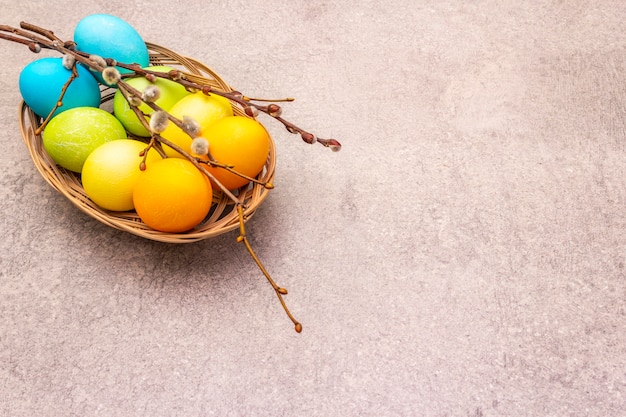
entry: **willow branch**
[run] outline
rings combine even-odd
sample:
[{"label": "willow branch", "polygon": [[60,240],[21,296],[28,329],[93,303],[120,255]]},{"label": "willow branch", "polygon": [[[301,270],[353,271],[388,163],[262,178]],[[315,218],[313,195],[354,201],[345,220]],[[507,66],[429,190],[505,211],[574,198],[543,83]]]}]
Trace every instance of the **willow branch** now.
[{"label": "willow branch", "polygon": [[239,225],[240,233],[237,239],[238,242],[243,242],[246,248],[253,259],[274,290],[286,314],[293,323],[295,327],[295,331],[299,333],[302,331],[302,327],[301,323],[297,321],[288,308],[284,300],[283,295],[287,295],[288,291],[286,289],[277,285],[269,273],[265,268],[251,246],[247,238],[245,227],[245,219],[242,206],[240,204],[237,208],[239,217]]},{"label": "willow branch", "polygon": [[49,122],[52,118],[54,114],[63,104],[63,99],[71,83],[78,77],[78,74],[75,61],[72,66],[71,72],[70,76],[63,86],[59,97],[57,101],[52,109],[46,118],[41,124],[35,131],[35,135],[40,135],[43,131]]}]

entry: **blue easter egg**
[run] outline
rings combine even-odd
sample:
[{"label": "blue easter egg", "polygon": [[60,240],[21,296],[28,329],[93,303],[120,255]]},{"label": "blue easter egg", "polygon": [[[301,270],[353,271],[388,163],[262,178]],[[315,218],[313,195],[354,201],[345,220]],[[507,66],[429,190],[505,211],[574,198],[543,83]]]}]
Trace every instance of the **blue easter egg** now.
[{"label": "blue easter egg", "polygon": [[[19,78],[19,89],[25,103],[38,115],[45,118],[49,115],[59,99],[63,87],[73,73],[63,66],[62,58],[52,57],[45,57],[32,62],[21,71]],[[55,111],[54,115],[75,107],[99,107],[101,100],[101,92],[98,84],[87,69],[77,65],[78,76],[69,86],[62,100],[63,105]]]},{"label": "blue easter egg", "polygon": [[[106,14],[93,14],[85,17],[79,21],[74,31],[74,41],[77,45],[77,50],[90,54],[98,55],[104,58],[111,58],[121,63],[130,64],[136,63],[143,67],[149,66],[149,53],[145,42],[135,29],[125,21],[115,16]],[[100,83],[105,84],[100,73],[93,73]],[[117,67],[122,74],[131,71]]]}]

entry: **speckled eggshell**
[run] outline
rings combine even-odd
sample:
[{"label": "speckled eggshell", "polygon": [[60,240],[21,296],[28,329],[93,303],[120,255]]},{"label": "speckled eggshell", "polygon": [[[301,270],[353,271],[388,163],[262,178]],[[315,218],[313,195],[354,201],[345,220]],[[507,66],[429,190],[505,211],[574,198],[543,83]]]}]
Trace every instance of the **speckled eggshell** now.
[{"label": "speckled eggshell", "polygon": [[112,115],[103,109],[87,107],[78,107],[66,111],[51,119],[43,132],[43,145],[46,152],[57,165],[77,173],[81,172],[85,161],[90,154],[102,144],[115,140],[127,138],[126,131],[120,122]]},{"label": "speckled eggshell", "polygon": [[[106,14],[94,14],[85,17],[79,21],[74,31],[74,40],[79,51],[97,55],[103,58],[112,58],[121,63],[130,64],[136,63],[143,67],[149,66],[149,53],[145,42],[139,34],[130,24],[118,17]],[[105,84],[100,73],[93,73],[100,83]],[[121,73],[130,72],[118,67]]]},{"label": "speckled eggshell", "polygon": [[[66,69],[62,63],[62,58],[54,57],[47,57],[33,61],[22,70],[19,77],[19,89],[22,97],[27,105],[38,115],[44,118],[48,116],[58,101],[63,87],[71,75],[71,70]],[[88,70],[81,66],[77,66],[78,76],[69,86],[62,100],[63,105],[54,112],[55,116],[68,109],[79,107],[99,107],[101,100],[101,95],[98,83],[90,74]]]}]

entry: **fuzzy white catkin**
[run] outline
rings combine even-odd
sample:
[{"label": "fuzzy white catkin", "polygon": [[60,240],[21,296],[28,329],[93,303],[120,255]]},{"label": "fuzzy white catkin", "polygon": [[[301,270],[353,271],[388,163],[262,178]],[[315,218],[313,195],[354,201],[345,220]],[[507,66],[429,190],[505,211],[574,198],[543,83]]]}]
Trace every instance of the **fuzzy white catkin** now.
[{"label": "fuzzy white catkin", "polygon": [[158,100],[160,98],[161,94],[161,90],[155,85],[148,85],[142,94],[142,100],[145,102],[154,102]]},{"label": "fuzzy white catkin", "polygon": [[193,154],[200,155],[207,155],[209,151],[209,143],[207,139],[201,137],[197,137],[193,139],[191,146],[191,151]]},{"label": "fuzzy white catkin", "polygon": [[200,133],[201,127],[199,123],[196,120],[189,116],[185,115],[182,120],[184,129],[187,132],[192,136],[195,137]]},{"label": "fuzzy white catkin", "polygon": [[117,68],[109,66],[105,68],[102,72],[102,77],[105,82],[109,85],[116,85],[121,79],[121,75]]},{"label": "fuzzy white catkin", "polygon": [[98,55],[93,54],[89,56],[89,60],[93,62],[94,64],[104,68],[107,67],[107,64],[105,59]]},{"label": "fuzzy white catkin", "polygon": [[150,123],[149,123],[151,131],[158,134],[163,132],[167,128],[169,121],[167,112],[163,111],[157,111],[152,113],[150,117]]},{"label": "fuzzy white catkin", "polygon": [[68,70],[72,70],[73,65],[75,64],[75,60],[74,56],[67,54],[65,54],[62,59],[62,66]]}]

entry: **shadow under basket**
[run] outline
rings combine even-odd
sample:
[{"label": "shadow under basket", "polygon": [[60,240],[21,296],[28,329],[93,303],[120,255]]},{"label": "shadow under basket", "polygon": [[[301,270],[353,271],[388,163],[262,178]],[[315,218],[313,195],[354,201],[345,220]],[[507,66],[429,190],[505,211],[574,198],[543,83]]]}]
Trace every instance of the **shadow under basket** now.
[{"label": "shadow under basket", "polygon": [[[145,225],[134,211],[118,212],[104,210],[91,201],[85,193],[78,174],[56,165],[44,149],[41,135],[36,135],[35,131],[43,121],[23,102],[19,109],[19,119],[21,134],[35,166],[46,181],[84,213],[111,227],[148,239],[170,243],[189,243],[217,236],[235,229],[239,227],[239,216],[234,202],[215,187],[213,191],[213,204],[207,217],[196,227],[184,233],[168,233],[156,231]],[[169,66],[183,71],[190,81],[210,86],[214,89],[229,92],[233,90],[223,79],[208,67],[192,58],[184,57],[170,50],[151,43],[146,43],[150,52],[150,64]],[[268,195],[270,190],[259,184],[254,183],[233,192],[239,202],[243,203],[245,220],[249,219]],[[273,182],[276,159],[275,154],[275,145],[269,133],[270,141],[270,150],[267,162],[256,178],[261,182]],[[104,104],[113,97],[115,90],[105,87],[102,91]],[[233,110],[236,115],[248,117],[237,103],[233,103]]]}]

